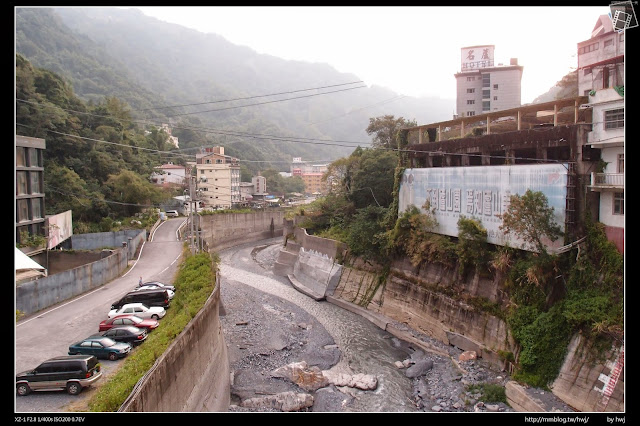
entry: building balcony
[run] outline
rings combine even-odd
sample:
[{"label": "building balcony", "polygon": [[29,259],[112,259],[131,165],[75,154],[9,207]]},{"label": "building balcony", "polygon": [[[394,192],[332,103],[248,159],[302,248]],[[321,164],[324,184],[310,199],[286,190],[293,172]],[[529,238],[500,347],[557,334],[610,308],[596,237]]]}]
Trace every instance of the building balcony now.
[{"label": "building balcony", "polygon": [[597,173],[591,172],[591,179],[590,188],[594,191],[615,191],[619,192],[624,190],[624,173]]}]

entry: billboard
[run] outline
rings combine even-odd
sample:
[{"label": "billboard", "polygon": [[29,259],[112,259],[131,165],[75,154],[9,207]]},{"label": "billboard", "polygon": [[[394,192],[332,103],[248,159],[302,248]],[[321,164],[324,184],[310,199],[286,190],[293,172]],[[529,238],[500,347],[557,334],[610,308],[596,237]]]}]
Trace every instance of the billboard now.
[{"label": "billboard", "polygon": [[461,49],[461,71],[472,71],[481,68],[494,67],[494,45],[484,45],[480,46],[465,47]]},{"label": "billboard", "polygon": [[[564,232],[567,188],[567,164],[539,164],[534,165],[477,166],[469,167],[408,168],[404,171],[399,193],[399,213],[403,212],[412,204],[424,212],[423,206],[428,199],[438,225],[434,232],[445,235],[458,236],[457,222],[461,216],[479,220],[488,233],[487,241],[492,244],[531,249],[523,247],[523,241],[512,234],[506,234],[499,229],[502,224],[501,215],[507,210],[511,195],[522,195],[529,189],[535,192],[540,191],[547,197],[549,206],[554,208],[554,220]],[[546,241],[551,252],[564,244],[561,238],[554,242]]]},{"label": "billboard", "polygon": [[49,234],[48,243],[48,249],[51,249],[72,236],[72,211],[69,210],[59,214],[47,216]]}]

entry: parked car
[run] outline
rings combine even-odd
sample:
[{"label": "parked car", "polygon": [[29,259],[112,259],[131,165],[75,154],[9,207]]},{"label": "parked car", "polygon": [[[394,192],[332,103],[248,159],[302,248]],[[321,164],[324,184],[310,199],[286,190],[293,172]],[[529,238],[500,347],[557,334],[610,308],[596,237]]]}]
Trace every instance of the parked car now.
[{"label": "parked car", "polygon": [[102,332],[118,326],[132,325],[138,328],[144,328],[149,332],[153,330],[159,326],[158,320],[152,319],[143,319],[138,317],[134,315],[122,315],[102,321],[99,325],[99,332]]},{"label": "parked car", "polygon": [[179,217],[179,213],[175,210],[168,210],[166,213],[167,217]]},{"label": "parked car", "polygon": [[127,314],[131,314],[143,319],[149,318],[158,320],[164,317],[166,313],[165,309],[161,307],[149,307],[142,303],[129,303],[131,304],[126,304],[119,308],[110,310],[107,317],[112,318],[121,315]]},{"label": "parked car", "polygon": [[132,344],[133,346],[138,345],[142,343],[146,340],[148,336],[148,332],[146,329],[133,326],[117,326],[109,329],[101,334],[101,336],[108,337],[118,342],[123,342]]},{"label": "parked car", "polygon": [[170,290],[174,292],[176,291],[176,290],[175,286],[168,284],[156,281],[148,281],[150,282],[145,282],[141,285],[147,287],[152,287]]},{"label": "parked car", "polygon": [[93,384],[102,377],[101,367],[96,356],[90,355],[73,355],[71,356],[61,356],[49,359],[43,362],[36,368],[16,374],[16,391],[18,396],[24,396],[34,391],[65,390],[72,395],[78,395],[84,388]]},{"label": "parked car", "polygon": [[142,303],[149,307],[158,306],[162,307],[166,309],[170,306],[170,299],[166,289],[157,289],[151,290],[131,291],[112,304],[111,309],[118,309],[124,305],[131,303]]},{"label": "parked car", "polygon": [[[136,288],[134,291],[159,289],[158,288],[160,287],[151,286],[143,285],[141,286]],[[166,290],[170,300],[171,299],[175,296],[175,292],[171,290],[167,289]]]},{"label": "parked car", "polygon": [[92,336],[70,345],[68,351],[69,355],[84,354],[93,355],[98,358],[106,358],[110,360],[114,360],[126,357],[133,347],[128,343],[117,342],[110,338],[101,336]]}]

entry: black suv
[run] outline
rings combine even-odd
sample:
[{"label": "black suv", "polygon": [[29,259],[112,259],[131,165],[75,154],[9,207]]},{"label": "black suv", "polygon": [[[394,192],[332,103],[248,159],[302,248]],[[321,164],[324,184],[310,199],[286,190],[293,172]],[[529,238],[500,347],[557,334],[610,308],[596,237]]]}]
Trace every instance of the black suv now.
[{"label": "black suv", "polygon": [[60,356],[45,361],[33,370],[23,372],[16,375],[16,390],[18,395],[24,396],[33,391],[56,390],[65,390],[72,395],[76,395],[80,393],[84,387],[90,386],[102,377],[100,365],[97,358],[92,355],[73,355],[71,356]]},{"label": "black suv", "polygon": [[152,290],[144,290],[132,291],[128,293],[120,299],[112,304],[111,309],[118,309],[126,304],[133,303],[142,303],[149,307],[156,306],[162,307],[166,309],[170,306],[170,299],[167,291],[163,289],[154,289]]}]

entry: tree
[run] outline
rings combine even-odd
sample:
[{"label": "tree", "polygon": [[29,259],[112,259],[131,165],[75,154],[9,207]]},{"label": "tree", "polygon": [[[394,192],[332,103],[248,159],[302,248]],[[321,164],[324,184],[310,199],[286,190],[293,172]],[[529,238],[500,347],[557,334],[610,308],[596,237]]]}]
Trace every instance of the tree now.
[{"label": "tree", "polygon": [[349,192],[348,197],[358,209],[371,205],[375,205],[387,208],[393,202],[394,176],[395,171],[398,161],[398,157],[395,152],[376,149],[364,149],[359,156],[353,157],[354,162],[350,165],[346,180]]},{"label": "tree", "polygon": [[131,171],[125,170],[117,174],[109,176],[106,185],[109,190],[109,199],[118,202],[119,210],[126,216],[130,216],[144,208],[148,207],[154,202],[161,201],[163,197],[161,189],[157,188],[137,174]]},{"label": "tree", "polygon": [[368,135],[373,135],[373,147],[391,149],[404,148],[398,146],[398,141],[397,136],[399,131],[403,128],[417,126],[417,122],[414,120],[410,121],[405,119],[402,117],[396,119],[393,115],[387,115],[370,119],[369,125],[366,130]]},{"label": "tree", "polygon": [[524,195],[512,195],[506,212],[502,215],[503,223],[499,228],[508,234],[513,233],[517,235],[527,244],[532,246],[537,252],[547,254],[546,246],[543,240],[545,237],[552,241],[557,240],[562,234],[562,229],[554,222],[554,208],[549,206],[547,199],[543,192],[527,190]]},{"label": "tree", "polygon": [[472,265],[476,267],[486,265],[488,260],[487,231],[482,225],[480,221],[476,219],[461,216],[457,222],[458,228],[458,243],[456,249],[458,256],[459,268],[460,272],[464,272],[467,266]]}]

